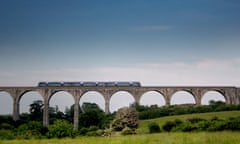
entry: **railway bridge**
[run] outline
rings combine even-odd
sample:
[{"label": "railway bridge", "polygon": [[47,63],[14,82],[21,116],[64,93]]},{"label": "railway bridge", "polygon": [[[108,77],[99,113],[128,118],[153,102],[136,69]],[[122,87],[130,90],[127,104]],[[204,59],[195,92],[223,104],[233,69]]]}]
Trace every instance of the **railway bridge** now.
[{"label": "railway bridge", "polygon": [[19,117],[19,103],[22,96],[26,93],[31,91],[35,91],[39,93],[43,98],[44,102],[43,123],[44,127],[49,125],[49,102],[52,96],[56,93],[60,91],[64,91],[69,93],[73,96],[74,102],[74,128],[77,129],[79,121],[78,122],[79,110],[79,103],[81,96],[90,91],[95,91],[101,93],[105,100],[105,113],[109,113],[109,103],[112,96],[116,93],[120,91],[125,91],[130,93],[134,98],[136,103],[139,103],[142,96],[145,92],[153,91],[157,92],[161,94],[165,100],[166,105],[170,105],[170,102],[173,95],[174,94],[179,91],[185,91],[189,93],[194,97],[196,105],[201,105],[201,100],[204,94],[210,91],[216,91],[222,94],[226,100],[226,104],[235,105],[240,104],[240,88],[236,87],[230,87],[208,86],[182,86],[160,87],[150,87],[142,86],[138,87],[128,86],[86,86],[46,86],[42,87],[0,87],[0,92],[6,92],[10,94],[13,100],[13,119],[18,121]]}]

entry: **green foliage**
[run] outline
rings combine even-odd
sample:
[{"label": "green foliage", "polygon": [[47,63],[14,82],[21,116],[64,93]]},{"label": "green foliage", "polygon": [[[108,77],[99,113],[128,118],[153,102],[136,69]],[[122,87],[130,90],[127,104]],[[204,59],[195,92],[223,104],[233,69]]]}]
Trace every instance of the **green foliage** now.
[{"label": "green foliage", "polygon": [[86,135],[87,131],[88,133],[88,128],[87,128],[84,127],[80,129],[79,132],[80,135]]},{"label": "green foliage", "polygon": [[30,104],[30,110],[29,108],[31,120],[35,120],[42,121],[42,118],[44,105],[42,100],[36,100],[35,102],[34,100],[32,104]]},{"label": "green foliage", "polygon": [[115,118],[112,123],[112,126],[114,130],[119,131],[120,131],[126,127],[128,127],[132,129],[136,129],[138,126],[138,115],[137,111],[133,108],[124,107],[124,108],[119,109],[116,114],[115,117]]},{"label": "green foliage", "polygon": [[176,127],[176,123],[172,121],[167,121],[162,127],[163,130],[169,132],[174,128]]},{"label": "green foliage", "polygon": [[92,103],[84,102],[81,107],[81,111],[82,109],[83,113],[89,111],[102,111],[98,105],[96,103]]},{"label": "green foliage", "polygon": [[231,118],[226,121],[226,127],[224,127],[228,130],[236,131],[240,131],[240,117],[234,117],[236,118]]},{"label": "green foliage", "polygon": [[165,106],[161,107],[153,106],[147,107],[149,106],[142,106],[138,104],[133,104],[132,107],[136,108],[136,109],[139,113],[139,119],[142,120],[156,118],[165,116],[178,115],[188,114],[197,113],[217,112],[221,111],[225,111],[240,110],[240,105],[224,105],[226,104],[220,101],[212,101],[211,100],[210,105],[199,106],[193,105],[183,105]]},{"label": "green foliage", "polygon": [[161,131],[159,125],[155,122],[150,123],[148,126],[150,134],[151,133],[157,133]]},{"label": "green foliage", "polygon": [[50,125],[49,128],[49,132],[47,134],[48,137],[50,138],[57,137],[55,138],[71,137],[75,137],[76,135],[76,134],[73,129],[73,125],[68,122],[64,120],[56,120],[53,125]]},{"label": "green foliage", "polygon": [[1,123],[0,125],[0,129],[10,130],[14,128],[11,124],[7,123]]},{"label": "green foliage", "polygon": [[194,124],[204,120],[204,119],[196,117],[192,117],[194,118],[189,118],[185,121],[192,123],[190,124]]},{"label": "green foliage", "polygon": [[122,128],[121,135],[129,135],[136,134],[135,130],[128,127],[125,127],[123,130]]},{"label": "green foliage", "polygon": [[45,135],[48,130],[47,128],[42,126],[42,123],[35,121],[31,121],[25,124],[20,125],[16,130],[15,128],[15,131],[17,138],[22,139],[40,138],[44,135]]},{"label": "green foliage", "polygon": [[102,112],[101,112],[94,110],[88,110],[90,111],[86,111],[86,112],[79,115],[79,119],[80,123],[79,122],[79,127],[89,127],[93,125],[95,126],[99,126],[100,128],[102,119],[104,117],[104,113]]},{"label": "green foliage", "polygon": [[15,138],[11,130],[9,130],[1,129],[0,132],[0,140],[11,140]]}]

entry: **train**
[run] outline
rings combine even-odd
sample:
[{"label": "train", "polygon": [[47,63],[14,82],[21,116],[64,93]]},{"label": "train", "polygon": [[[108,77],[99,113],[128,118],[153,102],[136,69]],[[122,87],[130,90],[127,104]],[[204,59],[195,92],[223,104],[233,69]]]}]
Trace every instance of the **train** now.
[{"label": "train", "polygon": [[79,86],[90,87],[94,86],[105,87],[117,86],[122,87],[141,87],[141,83],[136,81],[128,82],[127,80],[126,82],[122,81],[105,82],[97,82],[91,81],[88,81],[84,82],[40,82],[38,83],[38,87],[44,87],[48,86],[53,87],[58,87],[62,86],[67,87],[72,86],[70,87]]}]

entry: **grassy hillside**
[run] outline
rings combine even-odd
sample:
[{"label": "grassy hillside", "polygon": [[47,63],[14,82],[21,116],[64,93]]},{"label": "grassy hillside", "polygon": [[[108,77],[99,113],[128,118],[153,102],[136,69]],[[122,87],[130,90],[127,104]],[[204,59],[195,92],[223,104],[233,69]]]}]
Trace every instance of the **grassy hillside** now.
[{"label": "grassy hillside", "polygon": [[170,116],[159,118],[147,120],[144,120],[140,121],[140,124],[138,130],[137,128],[137,133],[139,134],[143,134],[148,133],[148,127],[147,127],[149,123],[154,122],[158,123],[161,127],[166,121],[176,120],[175,119],[185,120],[189,118],[195,118],[210,119],[216,116],[220,119],[227,119],[231,117],[236,117],[240,116],[240,111],[228,111],[224,112],[214,112],[208,113],[192,114],[182,115],[174,116]]},{"label": "grassy hillside", "polygon": [[162,133],[158,134],[138,135],[126,136],[104,137],[80,137],[73,139],[53,139],[33,140],[24,140],[0,141],[0,144],[239,144],[240,142],[240,132],[211,132],[213,133],[206,132],[202,132],[200,133]]}]

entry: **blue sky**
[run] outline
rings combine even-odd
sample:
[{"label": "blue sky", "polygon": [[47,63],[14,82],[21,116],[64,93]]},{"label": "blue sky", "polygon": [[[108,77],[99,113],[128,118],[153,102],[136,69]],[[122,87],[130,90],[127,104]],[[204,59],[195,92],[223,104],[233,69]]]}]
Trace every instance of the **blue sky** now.
[{"label": "blue sky", "polygon": [[177,0],[161,1],[157,0],[123,0],[119,1],[115,0],[92,0],[68,1],[62,0],[40,1],[32,1],[28,0],[20,1],[10,1],[4,0],[0,2],[0,16],[1,20],[0,27],[1,32],[0,34],[1,64],[6,70],[9,69],[14,71],[23,67],[30,70],[56,68],[60,69],[65,68],[73,68],[112,66],[123,66],[131,64],[170,62],[181,61],[185,62],[194,61],[198,61],[202,59],[227,59],[237,57],[239,52],[240,26],[240,21],[239,17],[240,9],[240,2],[235,0],[200,0],[198,1],[186,0],[181,1]]},{"label": "blue sky", "polygon": [[143,85],[228,85],[239,86],[240,60],[239,56],[240,50],[240,20],[239,16],[240,10],[240,1],[236,0],[136,0],[43,0],[39,1],[27,0],[0,0],[0,86],[16,86],[35,85],[40,81],[97,81],[119,80],[123,81],[134,80],[141,81]]}]

